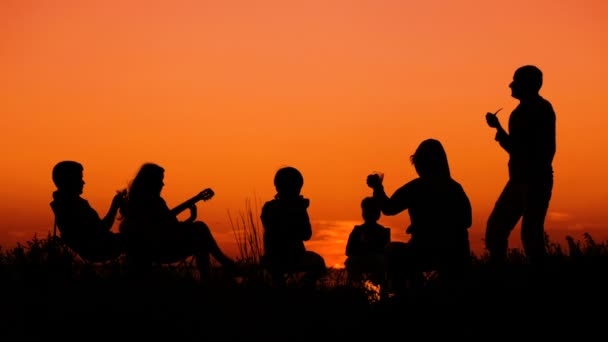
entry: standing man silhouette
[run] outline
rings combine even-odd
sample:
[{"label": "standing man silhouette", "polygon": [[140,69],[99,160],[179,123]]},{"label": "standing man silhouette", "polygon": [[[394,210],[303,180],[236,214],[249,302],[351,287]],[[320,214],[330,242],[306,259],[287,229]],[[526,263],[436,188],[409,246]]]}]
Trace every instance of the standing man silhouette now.
[{"label": "standing man silhouette", "polygon": [[511,96],[519,100],[519,104],[511,113],[508,124],[508,133],[502,127],[495,113],[486,113],[487,125],[496,129],[495,139],[509,155],[508,168],[509,178],[490,215],[487,223],[485,241],[492,262],[502,263],[506,261],[509,235],[521,218],[521,238],[524,252],[531,263],[540,263],[545,255],[545,237],[544,222],[553,190],[553,170],[552,163],[556,149],[556,116],[551,103],[538,94],[543,82],[543,75],[540,69],[532,65],[526,65],[517,69],[510,84]]}]

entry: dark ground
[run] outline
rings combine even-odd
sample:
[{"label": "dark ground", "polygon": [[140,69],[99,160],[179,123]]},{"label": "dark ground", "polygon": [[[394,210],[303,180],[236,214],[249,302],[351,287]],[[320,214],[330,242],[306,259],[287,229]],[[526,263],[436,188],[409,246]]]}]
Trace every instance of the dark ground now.
[{"label": "dark ground", "polygon": [[575,337],[577,339],[605,335],[608,298],[607,268],[605,263],[569,263],[561,261],[539,272],[531,271],[527,265],[510,266],[499,277],[480,266],[461,288],[439,288],[432,285],[378,301],[370,300],[369,293],[347,284],[320,286],[313,290],[291,286],[279,289],[251,280],[241,283],[217,279],[206,284],[165,271],[146,279],[132,278],[121,273],[108,276],[82,273],[77,277],[67,277],[44,271],[13,273],[4,271],[1,292],[0,341],[127,341],[287,341],[344,340],[367,341],[388,339],[411,340],[521,340],[531,338],[546,340]]}]

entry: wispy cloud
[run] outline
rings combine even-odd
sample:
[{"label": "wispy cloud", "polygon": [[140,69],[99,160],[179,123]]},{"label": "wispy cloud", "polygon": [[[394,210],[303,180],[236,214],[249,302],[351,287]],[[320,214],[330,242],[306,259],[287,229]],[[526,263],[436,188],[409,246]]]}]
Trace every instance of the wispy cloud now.
[{"label": "wispy cloud", "polygon": [[552,222],[567,222],[567,221],[572,219],[572,218],[571,214],[564,212],[551,211],[547,213],[547,221]]},{"label": "wispy cloud", "polygon": [[348,235],[355,225],[362,223],[357,221],[339,220],[334,221],[328,220],[319,220],[311,222],[313,228],[313,232],[314,240],[317,241],[330,240],[328,241],[343,240],[347,239]]},{"label": "wispy cloud", "polygon": [[315,220],[311,222],[313,229],[313,237],[310,241],[306,243],[307,249],[314,251],[322,255],[325,259],[327,265],[334,267],[343,267],[343,263],[345,259],[345,253],[346,243],[349,235],[354,226],[362,223],[361,221],[343,220]]}]

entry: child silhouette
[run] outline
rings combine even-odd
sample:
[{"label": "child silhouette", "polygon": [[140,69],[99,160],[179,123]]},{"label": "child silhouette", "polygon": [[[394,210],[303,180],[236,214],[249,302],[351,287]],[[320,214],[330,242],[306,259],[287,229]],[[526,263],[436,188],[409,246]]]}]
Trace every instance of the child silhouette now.
[{"label": "child silhouette", "polygon": [[390,229],[378,224],[377,222],[381,216],[381,210],[378,202],[372,197],[365,197],[361,203],[362,215],[364,223],[354,227],[349,236],[346,247],[346,257],[345,266],[351,279],[358,281],[362,279],[364,274],[368,274],[373,282],[381,282],[384,280],[385,268],[385,260],[384,256],[386,248],[390,242]]},{"label": "child silhouette", "polygon": [[307,210],[310,202],[300,194],[303,184],[303,177],[298,169],[291,167],[284,167],[277,171],[274,178],[274,184],[277,192],[274,198],[263,205],[261,216],[264,232],[263,236],[264,252],[262,263],[269,271],[275,285],[282,285],[285,273],[304,272],[304,284],[313,286],[318,278],[326,272],[325,260],[317,253],[306,250],[304,243],[312,237],[312,230]]}]

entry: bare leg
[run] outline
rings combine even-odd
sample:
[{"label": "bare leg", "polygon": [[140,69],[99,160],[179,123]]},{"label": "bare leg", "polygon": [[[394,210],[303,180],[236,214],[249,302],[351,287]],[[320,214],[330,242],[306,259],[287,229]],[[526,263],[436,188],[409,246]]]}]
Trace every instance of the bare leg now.
[{"label": "bare leg", "polygon": [[204,246],[200,254],[205,253],[207,254],[207,263],[209,263],[209,254],[215,258],[222,266],[226,267],[235,268],[235,263],[233,260],[223,253],[212,234],[208,226],[204,223],[200,221],[196,221],[196,234],[198,238],[200,246]]},{"label": "bare leg", "polygon": [[310,251],[306,251],[306,254],[303,255],[301,262],[302,270],[303,268],[306,272],[301,282],[308,288],[312,288],[316,285],[316,281],[320,278],[327,272],[327,268],[324,259],[318,254],[314,252]]}]

